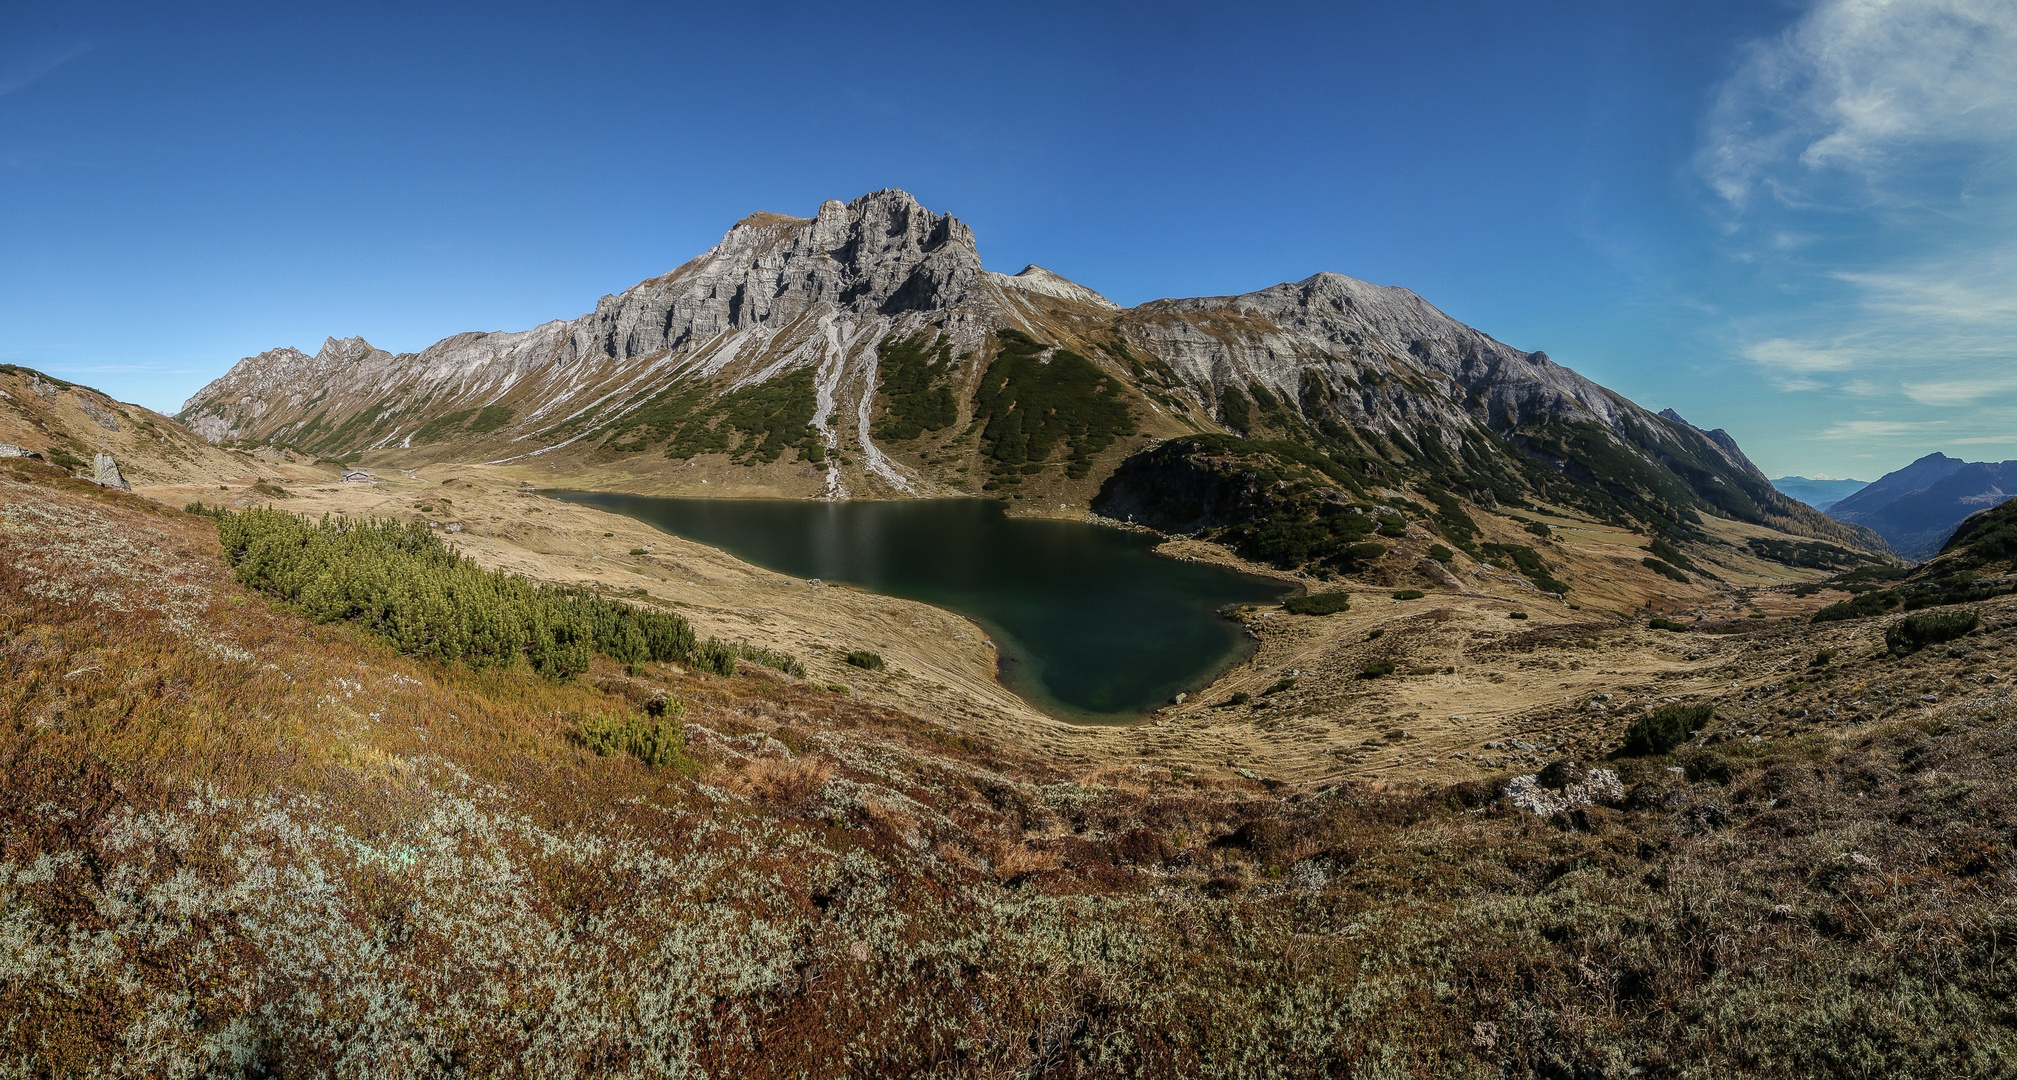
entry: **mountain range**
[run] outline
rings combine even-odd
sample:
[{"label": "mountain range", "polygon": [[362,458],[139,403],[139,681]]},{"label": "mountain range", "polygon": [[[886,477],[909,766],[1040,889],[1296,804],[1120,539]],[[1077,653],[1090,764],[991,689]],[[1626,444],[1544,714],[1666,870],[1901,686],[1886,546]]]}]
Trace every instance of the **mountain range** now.
[{"label": "mountain range", "polygon": [[812,218],[754,213],[689,263],[601,300],[584,316],[520,331],[459,333],[415,353],[392,354],[356,337],[329,340],[313,355],[282,347],[243,360],[188,400],[179,417],[214,443],[272,445],[393,467],[452,460],[543,468],[612,489],[672,493],[724,474],[730,490],[822,498],[995,494],[1021,513],[1084,509],[1152,519],[1161,501],[1232,507],[1235,516],[1275,513],[1279,500],[1216,490],[1291,473],[1356,501],[1408,485],[1483,507],[1549,504],[1678,540],[1705,540],[1704,513],[1867,552],[1884,551],[1876,534],[1832,520],[1775,490],[1726,433],[1650,412],[1538,353],[1515,349],[1453,319],[1412,292],[1327,272],[1242,295],[1154,301],[1128,308],[1034,264],[1014,276],[984,270],[972,229],[954,217],[930,212],[901,190],[824,203]]},{"label": "mountain range", "polygon": [[1886,475],[1826,508],[1828,515],[1844,522],[1865,526],[1882,535],[1899,554],[1916,561],[1932,558],[1966,518],[2017,496],[2017,461],[1991,462],[1968,462],[1935,452]]},{"label": "mountain range", "polygon": [[1771,479],[1773,486],[1782,493],[1824,512],[1836,503],[1868,485],[1868,481],[1851,479],[1809,478],[1798,476],[1789,476]]}]

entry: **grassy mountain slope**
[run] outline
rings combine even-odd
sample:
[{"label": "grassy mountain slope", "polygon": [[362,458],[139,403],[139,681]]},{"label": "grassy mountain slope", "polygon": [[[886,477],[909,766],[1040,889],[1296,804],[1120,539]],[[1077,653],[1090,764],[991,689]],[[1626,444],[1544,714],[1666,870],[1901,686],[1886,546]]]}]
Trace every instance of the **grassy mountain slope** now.
[{"label": "grassy mountain slope", "polygon": [[178,422],[139,406],[119,402],[98,390],[56,379],[34,370],[13,365],[0,365],[0,442],[16,445],[64,468],[89,474],[96,453],[110,453],[126,479],[133,484],[182,483],[244,476],[253,460],[215,448]]}]

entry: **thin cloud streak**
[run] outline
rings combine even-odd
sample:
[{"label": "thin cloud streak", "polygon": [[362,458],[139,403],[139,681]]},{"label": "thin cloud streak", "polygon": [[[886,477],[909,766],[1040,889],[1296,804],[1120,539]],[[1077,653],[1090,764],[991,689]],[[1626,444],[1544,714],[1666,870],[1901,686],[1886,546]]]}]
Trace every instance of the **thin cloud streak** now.
[{"label": "thin cloud streak", "polygon": [[23,60],[8,62],[0,66],[0,97],[6,97],[40,80],[71,61],[91,51],[93,43],[86,42],[55,49],[45,49]]},{"label": "thin cloud streak", "polygon": [[1782,390],[1880,402],[1888,418],[1841,421],[1813,436],[1823,439],[1941,437],[1948,442],[2011,442],[1994,417],[2017,393],[2017,59],[2017,0],[1821,0],[1783,34],[1751,46],[1707,116],[1695,168],[1714,196],[1732,258],[1793,286],[1807,301],[1754,317],[1739,328],[1734,351]]}]

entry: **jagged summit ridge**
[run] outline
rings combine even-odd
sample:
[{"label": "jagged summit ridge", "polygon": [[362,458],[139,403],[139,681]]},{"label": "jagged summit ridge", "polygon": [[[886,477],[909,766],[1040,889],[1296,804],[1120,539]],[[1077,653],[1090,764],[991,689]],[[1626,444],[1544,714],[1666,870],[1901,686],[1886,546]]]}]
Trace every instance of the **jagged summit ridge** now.
[{"label": "jagged summit ridge", "polygon": [[[1326,272],[1239,295],[1159,300],[1123,309],[1101,294],[1033,263],[1012,276],[984,270],[973,231],[960,219],[928,210],[906,191],[887,189],[821,205],[811,217],[757,212],[734,224],[714,246],[671,271],[599,300],[588,314],[511,333],[466,333],[396,356],[357,338],[332,339],[312,358],[286,348],[248,358],[186,402],[182,416],[209,439],[288,442],[326,454],[397,448],[504,463],[563,452],[603,464],[657,445],[673,456],[673,432],[700,409],[711,431],[757,387],[778,386],[796,450],[784,460],[828,496],[973,492],[981,472],[943,467],[948,446],[891,453],[876,433],[905,395],[906,408],[931,406],[936,431],[971,435],[956,453],[974,455],[1002,414],[978,427],[982,379],[1008,330],[1074,353],[1098,370],[1059,378],[1111,379],[1128,401],[1134,432],[1111,448],[1104,471],[1158,439],[1214,430],[1321,438],[1377,458],[1447,461],[1474,489],[1510,451],[1562,471],[1591,437],[1611,441],[1642,470],[1670,471],[1685,458],[1689,490],[1754,517],[1806,513],[1772,490],[1726,435],[1655,415],[1536,352],[1521,351],[1456,320],[1411,291]],[[882,370],[887,350],[914,358],[901,374]],[[1050,421],[1018,417],[1002,431]],[[1717,484],[1754,493],[1722,499]],[[1061,418],[1071,403],[1042,406]],[[1835,528],[1817,515],[1806,526]]]},{"label": "jagged summit ridge", "polygon": [[602,300],[576,324],[571,340],[576,355],[603,353],[620,360],[678,348],[731,331],[781,327],[823,308],[858,319],[955,308],[967,303],[982,271],[971,228],[951,216],[931,213],[906,192],[885,189],[844,203],[830,199],[812,219],[758,213],[738,223],[715,247],[669,273]]}]

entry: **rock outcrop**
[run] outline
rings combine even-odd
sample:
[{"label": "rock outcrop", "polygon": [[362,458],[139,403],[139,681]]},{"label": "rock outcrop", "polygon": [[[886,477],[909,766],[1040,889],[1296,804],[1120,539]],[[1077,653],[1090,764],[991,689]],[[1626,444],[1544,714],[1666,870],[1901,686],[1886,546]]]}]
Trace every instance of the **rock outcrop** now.
[{"label": "rock outcrop", "polygon": [[1625,790],[1619,774],[1614,770],[1565,761],[1554,763],[1539,773],[1515,776],[1501,793],[1519,809],[1545,818],[1595,805],[1616,805],[1625,799]]},{"label": "rock outcrop", "polygon": [[91,479],[102,486],[130,491],[131,487],[121,474],[113,455],[98,452],[94,457],[93,471]]}]

